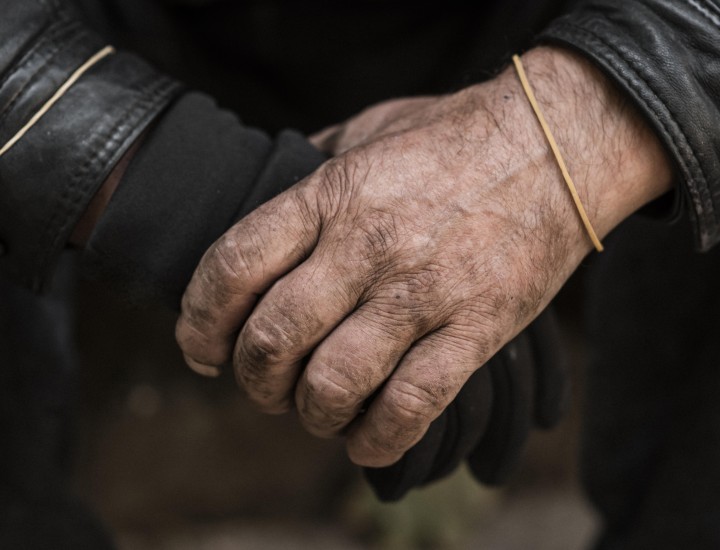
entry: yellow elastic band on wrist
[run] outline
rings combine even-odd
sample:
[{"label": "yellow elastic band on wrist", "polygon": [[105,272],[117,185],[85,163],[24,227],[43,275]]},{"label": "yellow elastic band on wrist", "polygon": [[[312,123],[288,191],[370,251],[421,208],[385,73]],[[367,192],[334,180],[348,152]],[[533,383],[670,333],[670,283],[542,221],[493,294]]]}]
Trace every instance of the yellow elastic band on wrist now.
[{"label": "yellow elastic band on wrist", "polygon": [[113,46],[107,46],[91,57],[72,74],[53,95],[32,117],[0,150],[0,157],[13,147],[53,106],[87,71],[101,60],[115,52]]},{"label": "yellow elastic band on wrist", "polygon": [[516,70],[524,91],[546,136],[574,202],[581,219],[592,242],[598,252],[602,252],[604,248],[593,228],[591,223],[583,206],[572,179],[553,135],[541,111],[527,77],[521,60],[518,55],[514,55],[513,60]]}]

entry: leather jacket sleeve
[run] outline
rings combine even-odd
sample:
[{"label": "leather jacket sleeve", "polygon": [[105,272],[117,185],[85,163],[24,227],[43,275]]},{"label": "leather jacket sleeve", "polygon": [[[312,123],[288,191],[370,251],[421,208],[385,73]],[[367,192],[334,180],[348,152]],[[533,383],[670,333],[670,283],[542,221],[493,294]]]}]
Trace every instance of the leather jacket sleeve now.
[{"label": "leather jacket sleeve", "polygon": [[[37,291],[47,282],[57,260],[78,220],[114,165],[142,132],[180,91],[177,82],[159,74],[141,60],[127,53],[118,52],[102,60],[83,75],[29,132],[0,158],[0,274]],[[0,21],[0,147],[8,142],[55,93],[80,66],[106,45],[104,41],[81,25],[67,6],[58,0],[1,0]]]},{"label": "leather jacket sleeve", "polygon": [[[158,303],[177,308],[183,291],[204,251],[237,219],[308,174],[325,158],[298,133],[286,130],[275,140],[259,130],[243,125],[234,114],[220,110],[210,98],[199,93],[183,91],[180,85],[131,54],[118,52],[94,65],[0,160],[0,275],[39,292],[50,282],[53,268],[76,224],[116,163],[144,131],[144,140],[85,246],[82,264],[84,275],[110,284],[114,290],[133,303]],[[65,0],[0,0],[0,148],[7,142],[84,62],[107,44],[81,24]]]},{"label": "leather jacket sleeve", "polygon": [[587,56],[600,66],[635,103],[654,128],[674,162],[681,189],[681,200],[693,223],[697,248],[707,250],[720,240],[720,4],[713,0],[585,0],[577,3],[576,9],[559,19],[540,35],[540,40],[570,47]]}]

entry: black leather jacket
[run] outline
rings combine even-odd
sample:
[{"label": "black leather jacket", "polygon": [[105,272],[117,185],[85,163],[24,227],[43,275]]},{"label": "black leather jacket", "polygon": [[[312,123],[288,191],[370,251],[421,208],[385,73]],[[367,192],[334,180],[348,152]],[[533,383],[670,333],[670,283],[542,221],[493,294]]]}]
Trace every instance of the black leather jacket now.
[{"label": "black leather jacket", "polygon": [[[203,250],[236,218],[313,169],[322,159],[297,133],[285,132],[276,140],[240,124],[236,118],[217,109],[205,96],[184,91],[179,82],[158,72],[137,56],[121,51],[103,60],[86,73],[14,147],[0,158],[0,274],[39,291],[47,282],[72,230],[112,168],[142,132],[154,123],[154,128],[97,227],[86,252],[88,270],[101,278],[113,278],[137,296],[175,301]],[[720,6],[713,0],[580,0],[571,9],[561,0],[535,1],[533,10],[553,15],[553,22],[533,30],[536,40],[570,47],[593,60],[622,88],[647,117],[675,163],[681,203],[693,220],[698,248],[705,251],[720,239],[720,223],[716,209],[720,204]],[[61,0],[0,0],[0,147],[16,133],[80,65],[107,43],[83,24],[68,3]],[[511,23],[512,11],[499,2],[492,4],[493,13],[506,12]],[[173,181],[162,178],[175,167]],[[226,154],[228,141],[236,154]],[[148,43],[160,39],[147,34]]]}]

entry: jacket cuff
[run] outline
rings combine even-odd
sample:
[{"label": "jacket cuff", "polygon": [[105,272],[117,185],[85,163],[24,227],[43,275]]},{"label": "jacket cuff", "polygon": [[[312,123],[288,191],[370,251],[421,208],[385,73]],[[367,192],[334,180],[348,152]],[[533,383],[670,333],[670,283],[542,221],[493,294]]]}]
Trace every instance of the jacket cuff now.
[{"label": "jacket cuff", "polygon": [[720,186],[708,179],[720,173],[720,124],[720,41],[717,23],[720,19],[720,10],[706,0],[679,3],[673,0],[595,0],[585,2],[574,12],[557,20],[539,36],[539,41],[569,47],[590,58],[631,98],[650,123],[674,162],[682,191],[681,200],[692,221],[698,250],[707,250],[720,240]]},{"label": "jacket cuff", "polygon": [[[72,231],[93,197],[116,163],[139,135],[178,92],[178,83],[160,75],[139,59],[126,53],[117,53],[103,59],[84,74],[20,140],[0,158],[0,239],[4,253],[0,258],[0,273],[36,291],[44,287]],[[40,3],[30,0],[27,5],[43,6],[46,27],[12,52],[2,52],[0,61],[13,60],[4,67],[0,84],[0,147],[8,142],[55,93],[81,65],[106,45],[100,38],[83,27],[55,2]],[[29,20],[36,24],[41,19],[36,12]]]},{"label": "jacket cuff", "polygon": [[274,140],[259,130],[242,125],[234,114],[220,109],[208,96],[195,92],[186,94],[165,114],[145,137],[142,147],[137,151],[85,247],[82,263],[83,275],[108,284],[127,301],[136,305],[158,304],[178,309],[181,297],[201,257],[211,244],[240,218],[306,176],[326,159],[298,132],[286,130]]}]

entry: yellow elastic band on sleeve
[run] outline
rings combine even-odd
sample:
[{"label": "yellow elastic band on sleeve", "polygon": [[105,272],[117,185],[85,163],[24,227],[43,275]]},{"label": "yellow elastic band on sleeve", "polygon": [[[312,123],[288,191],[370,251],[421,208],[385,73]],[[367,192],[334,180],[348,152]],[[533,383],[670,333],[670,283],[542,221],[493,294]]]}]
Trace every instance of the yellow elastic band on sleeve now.
[{"label": "yellow elastic band on sleeve", "polygon": [[13,147],[54,105],[87,71],[101,60],[115,52],[114,48],[110,46],[106,46],[91,57],[72,74],[53,95],[31,118],[0,150],[0,157]]}]

